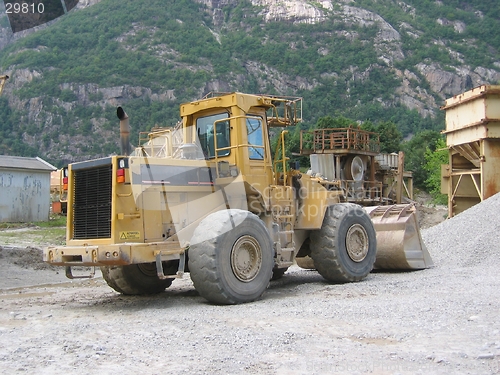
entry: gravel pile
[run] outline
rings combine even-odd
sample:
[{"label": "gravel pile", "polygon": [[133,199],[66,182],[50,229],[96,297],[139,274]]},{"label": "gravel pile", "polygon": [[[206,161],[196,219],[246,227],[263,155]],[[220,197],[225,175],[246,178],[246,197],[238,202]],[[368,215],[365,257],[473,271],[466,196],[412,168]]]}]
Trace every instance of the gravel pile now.
[{"label": "gravel pile", "polygon": [[450,267],[448,266],[469,267],[479,265],[489,266],[499,263],[498,258],[500,254],[498,250],[500,242],[500,222],[499,218],[500,208],[500,192],[494,196],[472,207],[456,216],[437,225],[422,231],[422,237],[436,265]]}]

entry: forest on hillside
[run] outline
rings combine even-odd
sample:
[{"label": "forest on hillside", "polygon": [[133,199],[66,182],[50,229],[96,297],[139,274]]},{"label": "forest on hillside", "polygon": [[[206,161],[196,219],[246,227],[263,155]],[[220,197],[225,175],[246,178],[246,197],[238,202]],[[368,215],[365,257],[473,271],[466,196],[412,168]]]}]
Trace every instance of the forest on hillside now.
[{"label": "forest on hillside", "polygon": [[[266,21],[263,7],[254,7],[250,1],[239,1],[219,9],[223,18],[215,20],[215,10],[193,0],[139,0],[131,1],[103,0],[92,6],[77,10],[15,41],[0,51],[0,72],[37,72],[33,79],[21,84],[13,78],[11,84],[16,86],[0,99],[0,153],[43,157],[58,166],[71,160],[68,155],[91,158],[117,152],[115,107],[103,94],[103,89],[121,87],[138,89],[142,94],[121,99],[130,117],[133,128],[132,142],[137,143],[137,134],[156,125],[168,126],[177,123],[180,103],[198,98],[216,85],[235,91],[300,96],[304,98],[304,122],[296,130],[312,128],[324,117],[343,118],[357,124],[368,124],[375,129],[381,124],[393,123],[400,136],[400,146],[416,154],[407,158],[409,168],[423,172],[422,159],[426,147],[434,149],[444,125],[444,115],[438,108],[443,102],[443,94],[433,91],[430,84],[416,66],[420,63],[439,66],[443,71],[454,73],[458,66],[466,66],[472,71],[477,68],[499,70],[500,34],[492,31],[500,28],[500,2],[491,0],[408,0],[402,3],[391,0],[358,0],[355,6],[378,15],[400,35],[397,45],[403,57],[389,60],[381,58],[381,48],[391,52],[390,44],[375,40],[380,26],[377,22],[364,24],[350,22],[341,13],[341,3],[335,3],[323,22],[305,23],[286,21]],[[410,89],[427,94],[436,104],[426,116],[402,104],[397,92],[402,80],[396,72],[410,72]],[[40,110],[34,115],[29,112],[35,98]],[[156,100],[167,91],[174,92],[169,99]],[[7,17],[1,17],[0,26],[5,26]],[[416,179],[423,185],[425,175]],[[292,134],[290,143],[292,150],[295,143]],[[89,85],[97,87],[92,93]]]}]

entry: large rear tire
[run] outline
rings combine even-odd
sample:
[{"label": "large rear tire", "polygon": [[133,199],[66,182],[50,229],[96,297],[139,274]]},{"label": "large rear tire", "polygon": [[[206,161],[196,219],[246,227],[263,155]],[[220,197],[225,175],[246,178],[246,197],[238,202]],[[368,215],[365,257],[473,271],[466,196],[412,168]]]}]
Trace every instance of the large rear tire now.
[{"label": "large rear tire", "polygon": [[143,264],[135,264],[124,266],[115,266],[101,267],[101,271],[104,279],[110,287],[120,293],[128,295],[133,295],[154,294],[162,292],[171,285],[173,279],[166,279],[162,280],[158,278],[156,271],[156,263],[145,263]]},{"label": "large rear tire", "polygon": [[253,301],[259,298],[267,288],[272,275],[274,261],[272,241],[268,232],[262,221],[255,215],[247,211],[231,209],[214,213],[205,218],[195,230],[189,250],[189,267],[191,278],[196,289],[202,297],[213,303],[220,304],[235,304]]},{"label": "large rear tire", "polygon": [[311,232],[311,254],[315,267],[322,276],[329,281],[340,283],[359,281],[365,278],[373,268],[376,256],[376,234],[371,219],[361,206],[354,204],[347,203],[333,205],[327,209],[321,230]]}]

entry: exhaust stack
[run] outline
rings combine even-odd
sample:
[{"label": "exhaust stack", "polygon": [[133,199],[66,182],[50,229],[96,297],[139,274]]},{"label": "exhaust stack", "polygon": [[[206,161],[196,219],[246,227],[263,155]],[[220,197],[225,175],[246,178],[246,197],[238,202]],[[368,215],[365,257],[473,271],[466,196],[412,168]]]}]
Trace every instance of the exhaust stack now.
[{"label": "exhaust stack", "polygon": [[3,89],[6,82],[9,77],[8,75],[0,75],[0,96],[2,93]]},{"label": "exhaust stack", "polygon": [[130,142],[130,134],[129,117],[120,105],[117,109],[117,116],[120,121],[120,148],[122,156],[127,156],[131,153]]}]

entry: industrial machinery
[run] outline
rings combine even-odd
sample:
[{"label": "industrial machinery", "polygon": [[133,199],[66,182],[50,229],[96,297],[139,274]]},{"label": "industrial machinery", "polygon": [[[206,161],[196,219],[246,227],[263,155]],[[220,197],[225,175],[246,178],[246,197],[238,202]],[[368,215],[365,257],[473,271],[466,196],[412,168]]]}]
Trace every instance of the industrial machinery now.
[{"label": "industrial machinery", "polygon": [[300,136],[300,155],[309,155],[311,168],[308,174],[320,178],[329,189],[342,190],[344,200],[366,206],[402,203],[407,197],[409,201],[413,199],[413,184],[412,173],[403,171],[404,157],[403,152],[390,154],[380,153],[380,138],[377,133],[366,131],[354,126],[344,128],[330,128],[301,131]]},{"label": "industrial machinery", "polygon": [[[62,168],[51,173],[50,187],[51,201],[51,212],[55,214],[61,214],[65,215],[67,211],[67,179],[64,178],[67,176],[67,168]],[[62,183],[66,180],[66,184]]]},{"label": "industrial machinery", "polygon": [[284,142],[287,131],[282,129],[274,153],[270,146],[270,129],[274,127],[285,128],[302,120],[302,98],[255,95],[239,93],[209,95],[203,99],[180,105],[182,124],[174,129],[156,129],[129,155],[129,136],[128,116],[120,106],[116,112],[119,117],[122,149],[121,155],[71,164],[67,169],[68,206],[67,245],[45,248],[43,261],[66,267],[67,277],[74,277],[71,266],[100,266],[104,278],[113,289],[124,294],[144,294],[162,292],[176,278],[188,271],[197,291],[211,303],[232,304],[253,301],[261,296],[272,278],[279,278],[297,258],[310,256],[318,272],[328,281],[342,283],[362,280],[369,274],[379,253],[384,267],[419,269],[428,267],[432,262],[422,242],[411,206],[389,205],[366,212],[360,205],[347,201],[343,190],[332,188],[333,182],[289,168]]},{"label": "industrial machinery", "polygon": [[442,133],[446,134],[446,143],[449,153],[449,163],[442,166],[441,193],[448,195],[448,217],[453,217],[474,205],[494,195],[500,191],[500,172],[498,167],[500,163],[500,85],[483,85],[448,99],[442,108],[446,113],[446,130]]}]

